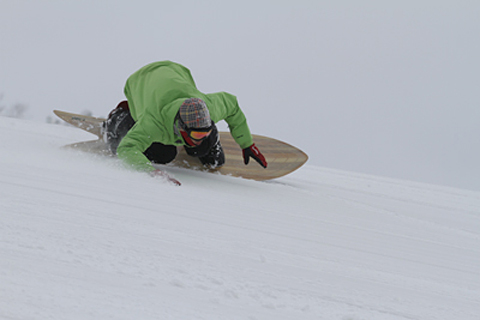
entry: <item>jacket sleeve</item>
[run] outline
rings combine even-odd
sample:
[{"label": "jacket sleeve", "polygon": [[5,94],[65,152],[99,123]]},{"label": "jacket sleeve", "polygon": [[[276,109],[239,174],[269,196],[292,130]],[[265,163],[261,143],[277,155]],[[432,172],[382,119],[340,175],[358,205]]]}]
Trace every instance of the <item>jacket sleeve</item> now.
[{"label": "jacket sleeve", "polygon": [[141,120],[130,129],[117,148],[117,152],[118,158],[128,165],[130,168],[141,171],[151,171],[155,170],[150,161],[144,154],[144,151],[155,141],[155,137],[144,129],[149,127],[144,125]]},{"label": "jacket sleeve", "polygon": [[236,97],[235,96],[225,92],[206,94],[208,100],[207,105],[209,108],[212,120],[216,123],[221,120],[225,120],[227,123],[232,136],[239,146],[243,149],[252,145],[253,141],[249,127],[248,128],[246,117],[240,108]]}]

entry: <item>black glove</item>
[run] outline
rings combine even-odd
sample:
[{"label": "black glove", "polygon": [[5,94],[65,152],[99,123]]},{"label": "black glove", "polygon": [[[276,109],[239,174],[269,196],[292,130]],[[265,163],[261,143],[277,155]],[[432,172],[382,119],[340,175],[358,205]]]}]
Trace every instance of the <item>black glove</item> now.
[{"label": "black glove", "polygon": [[249,158],[251,157],[257,161],[263,168],[267,168],[267,162],[264,156],[263,155],[255,145],[256,144],[252,144],[250,147],[243,149],[243,156],[245,165],[249,164]]}]

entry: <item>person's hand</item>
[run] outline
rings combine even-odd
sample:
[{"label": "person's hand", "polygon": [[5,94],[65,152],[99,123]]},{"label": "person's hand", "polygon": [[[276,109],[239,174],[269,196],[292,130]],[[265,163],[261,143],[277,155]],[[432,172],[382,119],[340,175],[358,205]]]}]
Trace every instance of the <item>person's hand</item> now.
[{"label": "person's hand", "polygon": [[263,155],[255,145],[256,144],[252,144],[250,147],[243,149],[243,156],[245,165],[247,165],[249,162],[250,157],[256,160],[263,168],[267,168],[267,162],[264,156]]},{"label": "person's hand", "polygon": [[150,175],[153,177],[158,177],[171,183],[177,186],[180,186],[181,184],[179,181],[174,178],[164,171],[160,170],[161,169],[157,169],[155,170],[150,172]]}]

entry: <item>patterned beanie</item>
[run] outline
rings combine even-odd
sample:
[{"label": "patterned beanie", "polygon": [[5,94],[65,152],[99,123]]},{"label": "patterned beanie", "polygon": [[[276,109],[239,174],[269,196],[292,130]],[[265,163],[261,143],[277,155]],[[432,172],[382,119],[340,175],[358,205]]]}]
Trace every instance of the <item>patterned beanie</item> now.
[{"label": "patterned beanie", "polygon": [[209,128],[212,124],[210,116],[209,111],[204,101],[198,98],[190,98],[185,100],[181,106],[180,105],[179,115],[181,119],[188,128]]}]

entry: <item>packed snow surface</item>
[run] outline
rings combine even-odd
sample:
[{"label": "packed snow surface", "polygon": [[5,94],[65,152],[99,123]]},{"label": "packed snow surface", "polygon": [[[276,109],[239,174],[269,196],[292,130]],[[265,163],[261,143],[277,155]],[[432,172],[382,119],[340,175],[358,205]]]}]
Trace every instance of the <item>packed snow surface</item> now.
[{"label": "packed snow surface", "polygon": [[60,148],[66,144],[95,138],[75,128],[0,117],[0,319],[182,319],[229,320],[332,319],[347,320],[454,319],[459,320],[480,319],[480,193],[326,169],[307,165],[291,175],[269,182],[259,182],[167,167],[168,171],[184,184],[179,188],[145,174],[127,170],[115,159],[91,155]]}]

